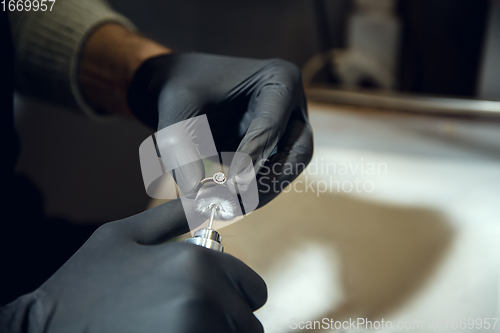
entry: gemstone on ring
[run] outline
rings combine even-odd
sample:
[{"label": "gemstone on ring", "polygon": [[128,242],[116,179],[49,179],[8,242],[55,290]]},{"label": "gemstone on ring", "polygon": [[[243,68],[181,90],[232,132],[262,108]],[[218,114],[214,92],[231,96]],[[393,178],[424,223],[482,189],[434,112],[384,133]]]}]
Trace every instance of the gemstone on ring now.
[{"label": "gemstone on ring", "polygon": [[223,185],[226,181],[226,177],[224,173],[220,172],[216,172],[213,176],[212,179],[216,184]]}]

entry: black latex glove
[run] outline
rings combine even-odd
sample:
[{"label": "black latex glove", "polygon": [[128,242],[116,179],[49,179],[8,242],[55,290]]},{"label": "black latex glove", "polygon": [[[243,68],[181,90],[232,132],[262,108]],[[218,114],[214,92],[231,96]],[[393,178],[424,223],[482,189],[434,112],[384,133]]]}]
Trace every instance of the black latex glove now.
[{"label": "black latex glove", "polygon": [[[145,62],[135,74],[128,95],[130,107],[135,115],[145,123],[159,130],[183,120],[203,114],[207,115],[218,151],[235,151],[247,154],[252,158],[258,178],[260,207],[270,201],[298,175],[311,159],[313,148],[312,131],[308,121],[307,110],[299,69],[294,65],[281,59],[261,60],[193,53],[175,53],[152,58]],[[175,170],[176,181],[184,193],[192,193],[198,189],[199,181],[205,177],[203,165],[200,160]],[[233,160],[229,170],[229,178],[240,174],[247,165],[248,161]],[[190,150],[189,146],[178,150],[180,154]]]},{"label": "black latex glove", "polygon": [[239,260],[229,255],[186,243],[161,243],[165,240],[188,231],[182,207],[178,199],[129,218],[103,225],[87,241],[57,272],[35,291],[22,297],[0,309],[0,331],[4,333],[15,332],[156,332],[194,332],[263,332],[262,326],[252,312],[264,304],[267,296],[265,284],[257,274]]}]

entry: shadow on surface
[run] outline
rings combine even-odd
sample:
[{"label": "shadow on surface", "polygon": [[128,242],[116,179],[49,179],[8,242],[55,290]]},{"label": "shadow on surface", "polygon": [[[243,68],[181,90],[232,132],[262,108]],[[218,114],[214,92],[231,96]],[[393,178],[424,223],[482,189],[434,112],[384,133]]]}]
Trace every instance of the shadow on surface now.
[{"label": "shadow on surface", "polygon": [[427,281],[450,245],[453,239],[453,232],[443,216],[432,210],[421,208],[394,206],[366,201],[342,194],[323,194],[316,198],[316,193],[298,193],[290,192],[280,196],[270,204],[237,223],[221,230],[226,251],[240,259],[254,269],[266,279],[266,273],[278,265],[283,257],[297,249],[303,242],[316,242],[335,250],[341,258],[341,287],[345,296],[342,303],[332,308],[322,309],[323,316],[316,318],[309,318],[305,320],[320,320],[325,317],[339,320],[349,317],[378,318],[387,314],[412,297]]}]

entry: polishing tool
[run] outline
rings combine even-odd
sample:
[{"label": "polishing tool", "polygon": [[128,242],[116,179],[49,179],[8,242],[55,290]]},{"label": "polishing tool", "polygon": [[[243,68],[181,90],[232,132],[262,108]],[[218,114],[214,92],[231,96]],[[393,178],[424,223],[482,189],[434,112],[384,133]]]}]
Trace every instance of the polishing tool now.
[{"label": "polishing tool", "polygon": [[203,179],[200,183],[204,186],[199,190],[195,199],[194,209],[200,216],[209,217],[208,227],[198,230],[194,233],[194,237],[188,239],[186,242],[223,252],[224,248],[221,242],[221,236],[213,227],[214,220],[232,220],[236,215],[238,202],[234,195],[229,191],[225,185],[227,179],[224,173],[218,172],[211,177]]},{"label": "polishing tool", "polygon": [[222,208],[217,204],[212,204],[208,207],[211,212],[208,227],[198,230],[194,233],[194,237],[187,239],[185,242],[222,252],[224,251],[224,247],[221,243],[221,237],[219,233],[213,228],[213,223],[216,212]]}]

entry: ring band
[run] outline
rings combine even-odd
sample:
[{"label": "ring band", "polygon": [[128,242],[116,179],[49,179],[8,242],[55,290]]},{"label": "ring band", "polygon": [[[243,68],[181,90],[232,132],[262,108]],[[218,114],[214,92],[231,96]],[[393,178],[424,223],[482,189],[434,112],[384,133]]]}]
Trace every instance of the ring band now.
[{"label": "ring band", "polygon": [[202,182],[199,182],[203,185],[208,182],[213,182],[216,184],[220,185],[224,185],[225,184],[227,179],[225,174],[222,172],[216,172],[212,177],[206,178],[200,181]]}]

